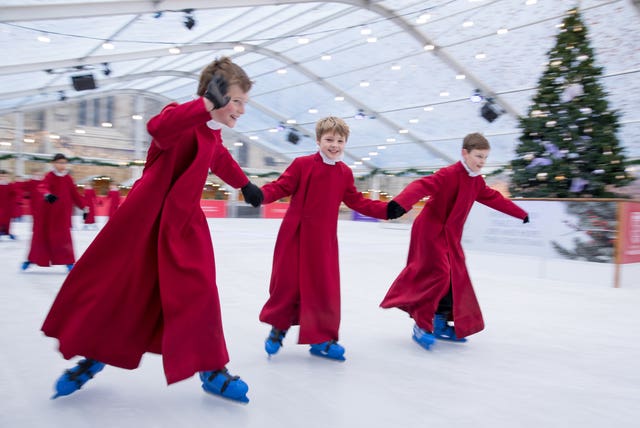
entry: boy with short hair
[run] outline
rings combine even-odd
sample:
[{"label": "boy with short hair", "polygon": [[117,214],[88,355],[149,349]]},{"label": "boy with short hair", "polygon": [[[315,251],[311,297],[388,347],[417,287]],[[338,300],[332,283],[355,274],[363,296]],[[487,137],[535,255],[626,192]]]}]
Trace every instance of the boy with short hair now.
[{"label": "boy with short hair", "polygon": [[389,218],[399,218],[423,197],[430,197],[413,223],[407,263],[388,291],[380,306],[384,308],[396,307],[407,312],[415,322],[412,339],[428,350],[436,338],[455,341],[465,341],[465,337],[480,331],[485,327],[482,316],[465,263],[465,259],[461,241],[465,221],[475,201],[519,219],[526,223],[530,220],[527,213],[497,191],[488,187],[480,173],[490,152],[490,145],[487,139],[479,133],[470,133],[463,139],[462,160],[438,171],[432,175],[413,181],[389,203]]},{"label": "boy with short hair", "polygon": [[42,267],[47,267],[53,265],[65,265],[69,271],[74,267],[75,259],[71,231],[73,209],[74,205],[88,213],[88,209],[69,172],[68,159],[63,153],[56,153],[52,160],[53,169],[45,175],[42,184],[42,190],[44,196],[32,195],[32,197],[43,197],[45,202],[39,211],[33,213],[33,231],[29,253],[26,260],[21,267],[25,271],[32,263]]},{"label": "boy with short hair", "polygon": [[152,138],[143,174],[135,183],[126,199],[88,247],[62,286],[42,327],[44,334],[58,339],[60,352],[66,360],[77,355],[86,357],[57,380],[56,396],[71,394],[80,388],[107,364],[126,369],[137,368],[144,352],[161,353],[166,380],[169,385],[198,374],[205,392],[247,403],[248,385],[237,376],[232,376],[226,368],[229,357],[223,332],[219,298],[217,290],[213,247],[207,221],[199,203],[209,169],[232,187],[241,188],[246,202],[258,207],[263,199],[260,189],[252,184],[222,142],[221,125],[232,128],[244,113],[252,83],[242,68],[225,56],[212,62],[201,72],[197,98],[182,104],[171,103],[147,122],[147,129]]},{"label": "boy with short hair", "polygon": [[316,154],[296,158],[277,180],[263,186],[264,203],[270,203],[287,196],[291,196],[290,204],[281,225],[275,246],[270,287],[270,296],[259,316],[260,321],[271,325],[272,329],[265,343],[265,350],[270,355],[277,353],[288,329],[293,325],[300,325],[298,344],[309,344],[311,354],[337,360],[344,360],[344,348],[337,342],[340,319],[340,284],[337,235],[337,223],[340,205],[343,201],[348,207],[363,214],[380,219],[387,219],[387,203],[367,199],[355,188],[353,174],[350,168],[342,162],[345,145],[349,136],[349,127],[341,118],[327,117],[318,121],[316,125],[316,141],[319,149]]}]

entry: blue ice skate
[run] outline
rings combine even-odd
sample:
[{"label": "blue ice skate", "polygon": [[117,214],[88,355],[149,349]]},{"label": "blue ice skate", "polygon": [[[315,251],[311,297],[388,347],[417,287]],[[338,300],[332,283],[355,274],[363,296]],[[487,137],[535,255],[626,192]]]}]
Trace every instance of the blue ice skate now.
[{"label": "blue ice skate", "polygon": [[446,315],[442,314],[435,314],[434,321],[434,334],[437,339],[450,341],[462,343],[468,340],[465,338],[457,338],[454,328],[447,323],[447,319]]},{"label": "blue ice skate", "polygon": [[345,351],[344,347],[338,344],[336,340],[329,341],[310,345],[310,353],[313,355],[335,360],[340,361],[345,361],[344,353]]},{"label": "blue ice skate", "polygon": [[413,334],[412,336],[413,340],[417,342],[423,348],[428,350],[435,341],[435,337],[434,334],[424,330],[415,324],[413,330]]},{"label": "blue ice skate", "polygon": [[249,398],[245,395],[248,391],[248,385],[237,376],[230,375],[227,369],[225,368],[220,370],[200,372],[199,375],[202,382],[202,388],[207,392],[225,398],[243,403],[249,403]]},{"label": "blue ice skate", "polygon": [[287,330],[280,330],[273,327],[271,331],[265,342],[265,350],[269,356],[276,354],[283,345],[283,340],[286,335]]},{"label": "blue ice skate", "polygon": [[98,361],[86,358],[78,362],[78,364],[73,368],[65,371],[65,373],[58,379],[55,387],[56,393],[52,398],[52,400],[60,396],[65,396],[71,394],[79,389],[105,367],[105,364]]},{"label": "blue ice skate", "polygon": [[74,265],[75,264],[67,264],[66,266],[69,273],[72,269],[73,269]]},{"label": "blue ice skate", "polygon": [[21,266],[21,270],[24,271],[32,264],[30,261],[24,261]]}]

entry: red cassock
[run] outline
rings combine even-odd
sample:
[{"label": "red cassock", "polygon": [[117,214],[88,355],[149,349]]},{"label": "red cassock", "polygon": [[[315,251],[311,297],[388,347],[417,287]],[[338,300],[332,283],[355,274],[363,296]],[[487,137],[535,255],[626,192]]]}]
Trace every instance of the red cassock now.
[{"label": "red cassock", "polygon": [[92,188],[84,188],[84,198],[85,204],[89,209],[86,217],[84,221],[85,224],[95,224],[95,219],[97,198],[96,191]]},{"label": "red cassock", "polygon": [[209,169],[234,188],[245,186],[249,180],[223,144],[220,131],[209,128],[206,123],[211,118],[201,98],[179,105],[173,102],[148,122],[147,129],[153,138],[142,177],[134,185],[125,201],[103,228],[70,272],[52,306],[42,328],[45,334],[59,339],[61,353],[68,359],[78,354],[126,369],[136,369],[144,352],[162,353],[165,374],[168,384],[185,379],[200,371],[221,369],[229,360],[224,337],[216,282],[213,247],[207,221],[199,203]]},{"label": "red cassock", "polygon": [[423,197],[430,196],[412,226],[407,264],[393,283],[381,304],[383,308],[395,307],[405,311],[424,329],[433,330],[433,318],[439,302],[447,293],[451,284],[453,299],[453,315],[456,336],[461,338],[480,331],[484,328],[483,318],[466,266],[461,240],[466,219],[475,201],[517,218],[524,219],[527,213],[497,191],[488,187],[481,176],[471,177],[460,161],[429,176],[413,181],[394,199],[407,211]]},{"label": "red cassock", "polygon": [[292,325],[300,325],[299,344],[319,343],[330,340],[337,340],[340,321],[340,283],[337,229],[337,222],[341,201],[352,209],[368,216],[386,219],[386,203],[365,198],[355,187],[351,169],[341,161],[333,165],[325,164],[319,153],[295,159],[277,180],[262,187],[265,204],[292,195],[289,207],[282,221],[275,246],[270,287],[270,296],[260,314],[260,320],[280,329],[285,329]]},{"label": "red cassock", "polygon": [[113,215],[114,215],[120,204],[121,197],[120,194],[119,190],[109,190],[107,196],[109,203],[109,208],[108,215],[110,219]]},{"label": "red cassock", "polygon": [[39,208],[34,214],[33,231],[30,251],[28,257],[29,261],[43,267],[54,265],[66,265],[75,263],[75,258],[71,234],[71,217],[74,204],[79,208],[84,208],[84,201],[77,189],[70,175],[57,176],[52,170],[44,178],[40,191],[32,193],[31,197],[43,198],[42,193],[55,195],[58,199],[53,203],[42,203]]},{"label": "red cassock", "polygon": [[15,183],[10,183],[6,184],[0,184],[0,236],[10,234],[10,224],[14,213],[18,192],[16,191],[17,187]]}]

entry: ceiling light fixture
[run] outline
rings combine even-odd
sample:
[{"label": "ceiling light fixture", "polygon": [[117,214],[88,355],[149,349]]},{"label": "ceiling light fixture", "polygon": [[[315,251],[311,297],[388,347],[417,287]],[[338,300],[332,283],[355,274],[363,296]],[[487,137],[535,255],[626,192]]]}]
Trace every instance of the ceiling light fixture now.
[{"label": "ceiling light fixture", "polygon": [[475,89],[470,97],[470,101],[476,103],[481,102],[484,98],[481,91],[479,89]]},{"label": "ceiling light fixture", "polygon": [[189,30],[193,30],[192,29],[196,24],[195,18],[194,18],[193,14],[194,10],[192,9],[186,9],[182,11],[186,14],[185,15],[183,21],[184,26]]}]

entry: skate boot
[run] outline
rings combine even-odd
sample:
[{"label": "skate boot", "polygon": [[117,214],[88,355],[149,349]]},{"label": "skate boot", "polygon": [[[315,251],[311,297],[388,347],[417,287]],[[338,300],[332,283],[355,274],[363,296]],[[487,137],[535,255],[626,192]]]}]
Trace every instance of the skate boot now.
[{"label": "skate boot", "polygon": [[202,387],[204,391],[225,398],[244,403],[248,403],[250,401],[246,395],[249,386],[237,376],[231,376],[226,368],[220,370],[200,372],[199,375],[202,382]]},{"label": "skate boot", "polygon": [[452,341],[462,343],[468,340],[465,338],[457,338],[454,328],[448,324],[446,315],[436,313],[434,319],[434,334],[437,339]]},{"label": "skate boot", "polygon": [[435,337],[434,334],[422,329],[415,324],[413,329],[413,333],[412,337],[414,341],[416,341],[419,345],[428,350],[435,341]]},{"label": "skate boot", "polygon": [[67,267],[67,271],[69,272],[73,269],[74,265],[75,264],[67,264],[66,267]]},{"label": "skate boot", "polygon": [[265,342],[265,349],[268,355],[270,356],[277,353],[282,346],[284,346],[282,342],[288,330],[280,330],[273,327],[271,331]]},{"label": "skate boot", "polygon": [[313,355],[335,360],[341,361],[345,361],[344,353],[345,351],[344,347],[338,344],[336,340],[329,341],[310,345],[310,353]]},{"label": "skate boot", "polygon": [[21,266],[21,270],[24,271],[32,264],[30,261],[24,261]]},{"label": "skate boot", "polygon": [[105,367],[105,364],[98,361],[86,358],[78,362],[78,364],[73,368],[65,371],[65,373],[58,379],[55,387],[56,393],[52,398],[54,399],[60,396],[68,395],[78,390],[88,381],[92,378]]}]

